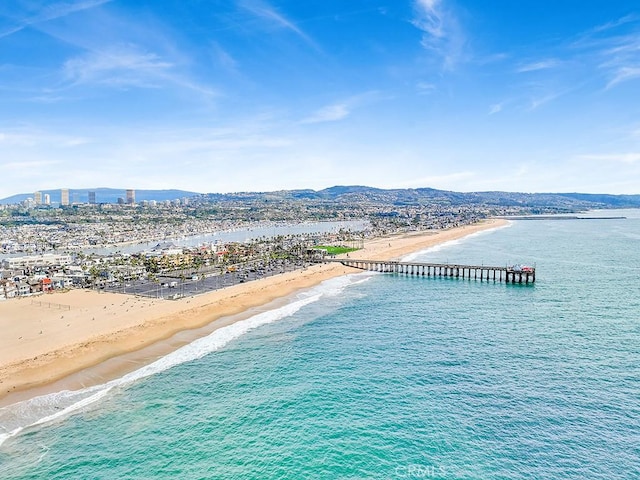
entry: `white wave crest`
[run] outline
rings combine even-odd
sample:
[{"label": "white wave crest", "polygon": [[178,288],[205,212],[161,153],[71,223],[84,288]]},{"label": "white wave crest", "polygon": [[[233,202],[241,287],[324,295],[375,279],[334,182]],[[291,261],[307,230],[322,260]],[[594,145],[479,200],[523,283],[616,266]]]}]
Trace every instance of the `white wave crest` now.
[{"label": "white wave crest", "polygon": [[508,222],[508,223],[472,233],[461,238],[444,242],[430,247],[407,255],[401,258],[401,262],[411,262],[426,254],[440,251],[462,243],[468,240],[476,238],[476,237],[492,233],[498,230],[511,227],[513,222]]},{"label": "white wave crest", "polygon": [[218,329],[207,336],[198,339],[180,348],[137,370],[106,383],[74,391],[67,390],[40,396],[0,408],[0,446],[7,440],[28,428],[50,423],[64,418],[97,402],[106,396],[115,388],[123,388],[141,379],[167,370],[177,365],[201,358],[225,346],[231,341],[260,326],[291,316],[305,306],[315,302],[324,296],[337,296],[347,287],[368,280],[362,278],[362,274],[354,274],[327,280],[311,290],[299,294],[296,300],[281,307],[263,312],[246,319]]}]

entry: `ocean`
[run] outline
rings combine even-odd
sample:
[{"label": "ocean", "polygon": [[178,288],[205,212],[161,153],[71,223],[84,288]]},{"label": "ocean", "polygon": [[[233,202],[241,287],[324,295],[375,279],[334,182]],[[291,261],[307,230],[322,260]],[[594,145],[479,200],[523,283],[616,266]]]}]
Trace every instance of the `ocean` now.
[{"label": "ocean", "polygon": [[487,231],[410,256],[415,261],[501,265],[517,263],[536,265],[536,285],[508,285],[488,281],[365,273],[334,279],[292,297],[288,303],[258,310],[249,318],[198,340],[121,379],[77,392],[61,392],[0,409],[0,477],[4,479],[413,479],[640,479],[640,210],[590,213],[594,215],[627,215],[627,219],[517,221],[504,228]]}]

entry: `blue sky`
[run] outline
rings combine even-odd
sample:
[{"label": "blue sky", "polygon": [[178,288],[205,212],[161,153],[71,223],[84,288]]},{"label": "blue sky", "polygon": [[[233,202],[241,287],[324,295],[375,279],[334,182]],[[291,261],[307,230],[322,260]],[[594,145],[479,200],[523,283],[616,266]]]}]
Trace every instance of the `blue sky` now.
[{"label": "blue sky", "polygon": [[534,192],[640,193],[640,4],[626,0],[140,0],[3,0],[0,4],[0,197],[47,188],[178,188],[201,192],[322,188],[339,184],[358,184],[389,188],[431,187],[460,191],[500,190]]}]

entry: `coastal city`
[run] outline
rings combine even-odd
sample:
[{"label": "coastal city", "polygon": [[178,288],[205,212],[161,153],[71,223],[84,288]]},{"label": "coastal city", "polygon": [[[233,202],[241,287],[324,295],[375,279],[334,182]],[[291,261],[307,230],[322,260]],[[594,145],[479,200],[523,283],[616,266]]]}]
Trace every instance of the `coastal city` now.
[{"label": "coastal city", "polygon": [[[388,191],[361,187],[335,187],[328,192],[298,191],[196,195],[168,198],[136,199],[135,189],[111,192],[111,201],[102,201],[96,191],[71,191],[65,188],[47,193],[37,191],[17,203],[0,204],[0,299],[32,296],[73,288],[82,288],[175,299],[307,266],[328,254],[327,248],[356,249],[371,239],[417,232],[439,231],[476,223],[490,217],[506,217],[536,213],[567,213],[586,206],[584,202],[546,196],[536,197],[513,194],[506,198],[491,196],[471,198],[449,192]],[[141,191],[139,196],[149,197],[149,192]]]},{"label": "coastal city", "polygon": [[332,248],[355,249],[368,239],[402,233],[444,229],[474,223],[488,216],[488,208],[463,208],[459,206],[421,205],[392,206],[362,198],[350,203],[291,200],[278,205],[240,196],[232,201],[216,202],[201,196],[159,201],[151,200],[136,201],[136,190],[126,190],[116,203],[96,203],[96,194],[90,191],[85,201],[70,201],[69,189],[60,189],[58,202],[51,202],[50,194],[37,193],[18,204],[0,206],[0,299],[39,295],[72,288],[83,288],[173,299],[308,266],[322,258]]}]

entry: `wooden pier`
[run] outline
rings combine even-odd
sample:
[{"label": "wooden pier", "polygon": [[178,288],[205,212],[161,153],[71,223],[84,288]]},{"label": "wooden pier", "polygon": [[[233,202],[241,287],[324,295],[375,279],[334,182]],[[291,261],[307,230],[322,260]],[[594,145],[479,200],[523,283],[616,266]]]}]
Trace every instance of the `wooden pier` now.
[{"label": "wooden pier", "polygon": [[346,266],[363,270],[387,273],[393,273],[426,277],[442,277],[468,279],[484,281],[504,282],[510,284],[533,284],[535,280],[535,268],[515,266],[511,267],[504,267],[450,264],[423,263],[390,261],[367,260],[343,258],[344,259],[324,259],[324,261],[339,262]]}]

